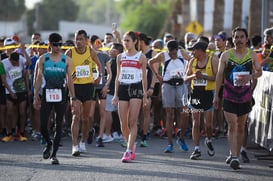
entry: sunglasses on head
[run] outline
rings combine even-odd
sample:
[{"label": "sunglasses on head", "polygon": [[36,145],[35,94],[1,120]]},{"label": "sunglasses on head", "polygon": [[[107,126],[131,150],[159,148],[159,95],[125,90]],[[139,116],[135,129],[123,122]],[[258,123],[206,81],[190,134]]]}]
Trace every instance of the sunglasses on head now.
[{"label": "sunglasses on head", "polygon": [[55,42],[50,43],[53,45],[51,46],[57,46],[55,47],[60,46],[60,48],[63,44],[64,43]]}]

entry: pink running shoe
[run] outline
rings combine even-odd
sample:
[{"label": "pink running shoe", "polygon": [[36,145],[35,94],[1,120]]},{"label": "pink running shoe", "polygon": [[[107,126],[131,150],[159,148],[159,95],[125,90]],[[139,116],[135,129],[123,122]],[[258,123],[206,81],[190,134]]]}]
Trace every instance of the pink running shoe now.
[{"label": "pink running shoe", "polygon": [[136,158],[136,143],[135,143],[132,149],[131,156],[131,160],[135,160]]},{"label": "pink running shoe", "polygon": [[136,156],[136,153],[132,152],[131,153],[131,160],[135,160]]},{"label": "pink running shoe", "polygon": [[130,152],[124,152],[123,156],[121,160],[122,160],[122,162],[126,163],[131,161],[132,159],[131,160],[132,157]]}]

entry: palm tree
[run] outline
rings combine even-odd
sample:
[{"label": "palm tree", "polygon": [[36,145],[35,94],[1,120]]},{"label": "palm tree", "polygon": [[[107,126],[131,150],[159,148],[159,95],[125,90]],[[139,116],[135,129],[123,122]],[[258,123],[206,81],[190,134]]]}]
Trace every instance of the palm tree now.
[{"label": "palm tree", "polygon": [[213,34],[217,34],[219,31],[223,31],[224,17],[225,4],[225,0],[215,0],[214,2],[214,6],[213,21],[213,25],[212,32]]},{"label": "palm tree", "polygon": [[197,20],[203,27],[204,25],[204,9],[205,7],[204,0],[198,0],[197,3]]},{"label": "palm tree", "polygon": [[248,33],[250,36],[253,35],[257,34],[260,35],[261,33],[261,24],[262,10],[261,12],[262,6],[262,1],[252,0],[250,2],[249,14],[248,25]]},{"label": "palm tree", "polygon": [[233,12],[232,25],[232,29],[238,26],[241,26],[242,19],[241,15],[242,17],[242,0],[234,0],[233,5]]},{"label": "palm tree", "polygon": [[190,23],[190,0],[182,0],[181,6],[183,7],[181,7],[182,11],[183,23],[180,25],[182,26],[181,29],[181,34],[184,35],[185,33],[186,26]]}]

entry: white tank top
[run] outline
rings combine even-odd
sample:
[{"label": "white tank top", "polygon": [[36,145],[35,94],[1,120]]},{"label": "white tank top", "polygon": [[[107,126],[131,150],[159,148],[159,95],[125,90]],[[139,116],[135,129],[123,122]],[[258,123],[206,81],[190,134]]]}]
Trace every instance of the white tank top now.
[{"label": "white tank top", "polygon": [[[177,53],[177,58],[175,60],[171,59],[168,53],[168,51],[164,52],[165,62],[164,66],[166,65],[166,61],[170,60],[170,61],[167,66],[168,67],[164,67],[165,71],[165,73],[163,73],[163,81],[167,81],[173,78],[184,78],[186,71],[185,67],[187,62],[182,55],[180,50],[178,50]],[[182,61],[181,59],[183,59],[183,63]]]},{"label": "white tank top", "polygon": [[129,56],[124,52],[121,54],[120,67],[119,82],[123,84],[129,84],[141,82],[142,78],[142,73],[141,66],[139,62],[140,57],[142,53],[143,52],[138,52],[134,55],[133,56]]}]

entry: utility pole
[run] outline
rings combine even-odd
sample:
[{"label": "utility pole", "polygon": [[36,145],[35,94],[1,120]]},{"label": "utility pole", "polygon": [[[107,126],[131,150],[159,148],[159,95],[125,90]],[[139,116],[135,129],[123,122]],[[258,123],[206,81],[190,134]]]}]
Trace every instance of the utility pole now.
[{"label": "utility pole", "polygon": [[172,17],[173,24],[172,33],[175,37],[179,38],[180,37],[181,29],[182,20],[181,19],[181,13],[182,15],[181,8],[182,0],[176,0],[174,4],[173,13],[173,19]]},{"label": "utility pole", "polygon": [[39,32],[41,30],[40,15],[39,15],[41,4],[40,3],[36,3],[35,6],[35,20],[33,26],[36,32]]},{"label": "utility pole", "polygon": [[262,35],[261,35],[263,38],[263,32],[267,27],[268,17],[268,13],[267,13],[269,8],[268,7],[268,1],[266,0],[262,0],[262,10],[261,23],[262,21],[261,29]]}]

